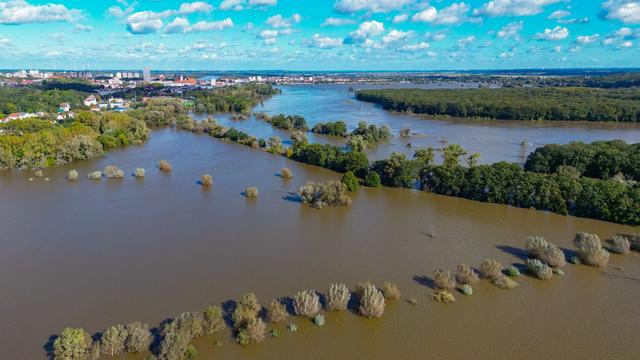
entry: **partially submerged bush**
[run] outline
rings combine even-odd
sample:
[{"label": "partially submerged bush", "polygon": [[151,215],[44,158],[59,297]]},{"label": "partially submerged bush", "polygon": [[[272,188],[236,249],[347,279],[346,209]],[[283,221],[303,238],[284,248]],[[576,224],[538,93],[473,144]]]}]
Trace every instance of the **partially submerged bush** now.
[{"label": "partially submerged bush", "polygon": [[293,175],[292,171],[288,168],[283,168],[280,173],[281,178],[286,179],[292,179],[293,177]]},{"label": "partially submerged bush", "polygon": [[500,275],[491,279],[492,284],[501,289],[504,289],[509,290],[514,288],[518,286],[518,285],[515,281],[508,277],[502,274],[500,274]]},{"label": "partially submerged bush", "polygon": [[435,288],[440,289],[446,290],[451,289],[455,287],[455,279],[451,271],[447,270],[439,269],[435,271],[433,280]]},{"label": "partially submerged bush", "polygon": [[352,171],[348,171],[342,176],[341,181],[346,187],[347,191],[352,192],[357,192],[359,189],[359,181]]},{"label": "partially submerged bush", "polygon": [[566,265],[566,261],[564,252],[556,245],[548,244],[542,251],[538,259],[552,267],[560,267]]},{"label": "partially submerged bush", "polygon": [[101,344],[102,353],[110,356],[114,356],[118,355],[124,351],[125,347],[125,343],[128,336],[127,332],[124,326],[120,325],[116,325],[108,328],[102,335],[100,340]]},{"label": "partially submerged bush", "polygon": [[245,190],[244,194],[246,198],[251,199],[255,199],[258,197],[259,193],[257,187],[247,187]]},{"label": "partially submerged bush", "polygon": [[384,282],[382,289],[384,296],[386,300],[396,300],[400,299],[401,295],[400,289],[399,288],[396,284],[388,282]]},{"label": "partially submerged bush", "polygon": [[200,181],[201,186],[208,187],[212,186],[213,184],[213,179],[211,175],[207,174],[203,175],[202,174]]},{"label": "partially submerged bush", "polygon": [[383,315],[385,306],[385,299],[383,293],[374,285],[367,281],[366,283],[358,284],[356,291],[359,297],[359,313],[365,317],[370,318],[378,318]]},{"label": "partially submerged bush", "polygon": [[53,360],[85,359],[89,354],[90,349],[92,345],[92,340],[89,334],[84,329],[76,328],[65,328],[60,336],[55,339],[53,345]]},{"label": "partially submerged bush", "polygon": [[470,265],[466,264],[461,264],[457,266],[456,280],[460,284],[475,284],[478,280],[478,275],[475,271]]},{"label": "partially submerged bush", "polygon": [[404,128],[402,128],[399,133],[400,137],[409,137],[410,135],[410,129],[406,127]]},{"label": "partially submerged bush", "polygon": [[146,172],[144,168],[136,168],[134,172],[134,176],[137,178],[144,178],[146,174]]},{"label": "partially submerged bush", "polygon": [[133,322],[126,326],[127,337],[125,343],[125,348],[127,352],[131,352],[133,353],[148,350],[152,342],[153,338],[148,325],[140,322]]},{"label": "partially submerged bush", "polygon": [[259,318],[249,320],[244,329],[242,329],[246,331],[250,343],[259,343],[265,339],[266,331],[266,324]]},{"label": "partially submerged bush", "polygon": [[539,236],[529,236],[526,242],[526,248],[530,257],[537,258],[541,255],[543,250],[547,247],[548,243],[543,237]]},{"label": "partially submerged bush", "polygon": [[223,329],[224,325],[224,321],[222,311],[219,306],[210,306],[205,308],[202,314],[203,316],[203,330],[206,335],[210,335]]},{"label": "partially submerged bush", "polygon": [[619,235],[628,239],[630,243],[630,249],[634,251],[640,251],[640,234],[633,234],[629,235]]},{"label": "partially submerged bush", "polygon": [[327,310],[338,311],[346,310],[351,297],[351,293],[345,284],[339,283],[341,284],[331,284],[329,289],[325,296],[326,300],[326,306]]},{"label": "partially submerged bush", "polygon": [[582,262],[592,266],[597,266],[603,268],[607,266],[609,258],[609,254],[602,246],[600,239],[596,234],[584,233],[577,233],[574,239],[574,244],[576,247],[578,256]]},{"label": "partially submerged bush", "polygon": [[350,205],[352,200],[347,193],[347,188],[341,181],[331,181],[325,184],[319,183],[309,182],[304,186],[299,189],[299,194],[303,203],[316,208],[321,208],[327,206],[346,206]]},{"label": "partially submerged bush", "polygon": [[506,276],[507,275],[511,277],[516,277],[520,276],[520,271],[514,266],[510,266],[509,268],[505,269]]},{"label": "partially submerged bush", "polygon": [[538,259],[527,259],[525,263],[529,271],[535,275],[538,279],[545,280],[553,278],[553,272],[551,268],[546,264]]},{"label": "partially submerged bush", "polygon": [[116,179],[114,178],[120,179],[124,177],[124,171],[118,168],[117,166],[113,165],[109,165],[105,167],[103,172],[104,176],[111,179]]},{"label": "partially submerged bush", "polygon": [[313,319],[314,324],[319,327],[324,325],[326,320],[324,315],[320,314],[317,314]]},{"label": "partially submerged bush", "polygon": [[74,169],[72,170],[71,170],[67,173],[66,178],[69,181],[77,181],[79,177],[79,173]]},{"label": "partially submerged bush", "polygon": [[432,293],[431,297],[432,301],[438,302],[446,304],[454,304],[456,301],[454,295],[448,291],[443,289],[439,289]]},{"label": "partially submerged bush", "polygon": [[460,288],[460,291],[465,295],[469,296],[473,295],[473,289],[471,285],[467,284],[463,284]]},{"label": "partially submerged bush", "polygon": [[493,279],[498,277],[502,275],[502,264],[496,260],[490,259],[484,259],[480,266],[480,273],[483,278],[489,279]]},{"label": "partially submerged bush", "polygon": [[608,249],[612,252],[618,254],[626,254],[630,252],[631,245],[629,240],[625,237],[617,235],[608,240]]},{"label": "partially submerged bush", "polygon": [[296,315],[311,318],[315,317],[321,309],[320,300],[318,294],[313,290],[305,290],[298,293],[294,295],[293,301],[294,309]]},{"label": "partially submerged bush", "polygon": [[165,160],[161,160],[160,162],[159,160],[158,167],[159,169],[164,172],[171,172],[172,170],[172,166],[169,162]]},{"label": "partially submerged bush", "polygon": [[257,318],[261,307],[255,294],[251,293],[245,293],[237,303],[232,317],[234,328],[238,329],[245,326],[250,320]]},{"label": "partially submerged bush", "polygon": [[37,170],[34,172],[34,176],[39,177],[40,177],[44,176],[44,172],[41,170]]},{"label": "partially submerged bush", "polygon": [[526,246],[529,256],[532,258],[538,259],[552,267],[558,267],[566,265],[565,253],[558,246],[548,243],[542,236],[531,236],[527,239]]},{"label": "partially submerged bush", "polygon": [[274,299],[269,305],[267,309],[267,321],[271,323],[278,323],[286,320],[288,315],[287,310],[285,305],[281,303],[278,299]]},{"label": "partially submerged bush", "polygon": [[102,172],[100,171],[94,171],[88,174],[88,178],[94,180],[100,180],[102,177]]}]

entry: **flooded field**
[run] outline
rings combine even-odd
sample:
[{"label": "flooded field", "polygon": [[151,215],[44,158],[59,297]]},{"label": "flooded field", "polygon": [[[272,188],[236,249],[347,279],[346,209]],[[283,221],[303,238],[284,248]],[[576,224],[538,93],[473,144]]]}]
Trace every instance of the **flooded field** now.
[{"label": "flooded field", "polygon": [[[45,170],[45,177],[29,182],[32,172],[0,171],[0,359],[45,359],[44,344],[66,326],[83,327],[92,334],[114,324],[140,320],[155,326],[168,317],[237,298],[244,292],[254,291],[264,306],[274,297],[289,296],[308,287],[324,292],[331,282],[394,281],[402,288],[403,298],[414,296],[420,301],[415,307],[404,301],[390,302],[382,319],[370,321],[348,312],[327,314],[327,324],[320,329],[306,320],[290,318],[300,330],[244,348],[233,344],[229,331],[195,341],[200,358],[245,359],[483,359],[637,359],[640,353],[640,255],[613,256],[606,271],[567,264],[566,276],[543,282],[525,275],[517,279],[521,286],[511,291],[499,290],[485,281],[476,286],[473,297],[457,294],[457,305],[432,304],[425,276],[430,277],[435,269],[467,262],[477,266],[484,257],[495,258],[506,264],[521,263],[525,238],[536,233],[568,249],[576,231],[596,232],[603,240],[617,233],[640,232],[638,228],[398,189],[364,189],[355,195],[352,207],[315,210],[284,198],[308,180],[324,181],[340,175],[246,147],[176,130],[154,130],[149,143],[116,151],[101,159]],[[386,122],[396,130],[405,125],[429,135],[425,142],[442,138],[488,155],[483,158],[507,160],[524,135],[537,143],[608,138],[639,139],[640,130],[586,125],[572,129],[562,125],[480,125],[443,121],[427,121],[404,115],[386,113],[368,104],[349,103],[347,91],[326,94],[339,108],[294,105],[304,88],[286,88],[283,96],[273,98],[257,111],[299,113],[312,122],[339,119],[329,115],[350,106],[356,109],[344,119],[351,124],[363,117],[370,122]],[[129,173],[136,167],[147,168],[147,178],[92,181],[85,174],[114,163]],[[257,186],[261,194],[252,202],[240,196],[247,186]],[[214,185],[205,190],[195,183],[205,172],[213,175]],[[162,158],[173,163],[173,173],[161,173],[153,166]],[[77,168],[82,177],[76,184],[63,180],[67,170]],[[287,182],[275,175],[285,166],[291,168],[296,178]],[[239,123],[250,127],[254,119]],[[222,339],[221,349],[213,344]],[[272,131],[262,124],[262,132]]]},{"label": "flooded field", "polygon": [[[390,126],[395,137],[389,142],[368,150],[370,158],[375,159],[387,158],[392,152],[400,152],[412,156],[416,148],[425,147],[442,147],[444,142],[460,144],[470,153],[481,153],[480,163],[492,163],[500,161],[520,162],[521,143],[526,140],[528,145],[526,149],[529,153],[537,147],[552,143],[562,144],[574,141],[592,142],[599,140],[620,139],[630,142],[637,142],[640,137],[640,126],[636,124],[629,124],[570,122],[536,122],[462,119],[436,120],[427,117],[388,112],[373,104],[357,101],[354,93],[349,91],[349,85],[296,85],[281,87],[282,94],[274,97],[255,109],[256,112],[265,112],[272,115],[283,113],[289,115],[297,114],[305,117],[310,127],[319,122],[343,120],[348,124],[350,130],[356,127],[359,120],[378,125],[386,124]],[[231,121],[227,115],[216,117],[226,125],[236,127],[258,137],[278,136],[288,140],[289,132],[271,128],[262,121],[253,118],[242,121]],[[309,134],[310,141],[343,145],[345,139]],[[410,129],[414,135],[408,138],[401,138],[397,136],[400,130],[405,127]],[[417,87],[410,84],[376,85],[376,87]],[[460,84],[436,84],[431,87],[460,87]],[[375,86],[357,85],[355,91],[359,88],[371,88]]]}]

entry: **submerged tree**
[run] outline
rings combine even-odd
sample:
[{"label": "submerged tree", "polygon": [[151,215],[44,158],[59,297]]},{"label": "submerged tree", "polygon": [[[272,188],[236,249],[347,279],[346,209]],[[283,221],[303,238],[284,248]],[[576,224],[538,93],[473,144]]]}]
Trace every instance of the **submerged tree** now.
[{"label": "submerged tree", "polygon": [[127,331],[125,327],[121,325],[110,326],[102,335],[101,338],[101,343],[102,353],[107,355],[112,356],[118,355],[124,351],[125,347],[125,343],[127,339],[128,335]]},{"label": "submerged tree", "polygon": [[89,354],[90,349],[92,345],[92,341],[90,336],[84,329],[76,328],[65,328],[60,336],[55,339],[53,345],[53,358],[56,360],[77,360],[85,359]]},{"label": "submerged tree", "polygon": [[327,310],[339,311],[340,310],[346,310],[349,301],[351,297],[351,292],[345,284],[339,283],[341,284],[331,284],[329,289],[325,296]]},{"label": "submerged tree", "polygon": [[294,310],[296,315],[311,318],[315,317],[321,309],[320,300],[318,294],[313,290],[308,290],[302,291],[294,295],[293,302]]}]

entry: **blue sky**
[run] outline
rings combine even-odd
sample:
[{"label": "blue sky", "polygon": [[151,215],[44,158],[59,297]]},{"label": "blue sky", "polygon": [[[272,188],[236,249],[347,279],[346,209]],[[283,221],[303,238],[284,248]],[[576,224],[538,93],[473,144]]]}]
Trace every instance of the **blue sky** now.
[{"label": "blue sky", "polygon": [[0,68],[105,69],[140,69],[144,66],[159,69],[245,70],[250,69],[315,70],[419,70],[594,67],[640,67],[640,0],[431,0],[222,0],[194,1],[157,0],[0,0]]}]

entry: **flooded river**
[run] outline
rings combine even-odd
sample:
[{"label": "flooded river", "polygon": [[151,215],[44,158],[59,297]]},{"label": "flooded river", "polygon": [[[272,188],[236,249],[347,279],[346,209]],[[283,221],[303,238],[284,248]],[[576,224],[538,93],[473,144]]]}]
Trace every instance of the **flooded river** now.
[{"label": "flooded river", "polygon": [[[416,148],[427,147],[441,148],[445,142],[462,145],[468,152],[481,154],[479,163],[492,163],[500,161],[520,162],[521,142],[527,141],[526,152],[531,152],[537,147],[553,143],[562,144],[574,141],[592,142],[599,140],[620,139],[630,142],[640,142],[640,124],[593,123],[581,122],[538,122],[458,119],[436,120],[423,116],[415,116],[385,111],[376,105],[356,100],[354,92],[349,91],[349,85],[294,85],[281,87],[282,94],[271,98],[254,111],[275,115],[281,113],[289,115],[297,114],[305,117],[310,127],[319,122],[343,120],[348,124],[349,130],[354,129],[360,121],[378,125],[387,124],[392,130],[395,137],[390,141],[368,150],[370,158],[375,159],[387,158],[394,151],[412,156]],[[255,136],[265,138],[277,136],[287,140],[291,133],[265,126],[263,121],[252,118],[242,121],[231,121],[228,116],[223,115],[216,118],[226,125],[237,127]],[[309,134],[310,141],[343,145],[345,139]],[[356,85],[354,90],[365,88],[386,87],[417,87],[410,84],[395,84],[393,85]],[[409,128],[413,134],[410,138],[398,137],[399,131],[404,128]],[[436,84],[429,87],[460,87],[460,84]]]},{"label": "flooded river", "polygon": [[[355,196],[352,207],[315,210],[285,199],[287,194],[309,180],[324,181],[340,175],[235,144],[225,143],[207,136],[167,129],[153,131],[149,143],[111,152],[104,158],[45,170],[45,177],[29,182],[32,172],[0,171],[0,359],[45,359],[44,343],[67,326],[83,327],[93,334],[113,324],[142,320],[154,326],[169,317],[235,298],[248,291],[255,291],[262,303],[309,288],[324,291],[331,282],[394,281],[402,288],[403,298],[414,296],[420,301],[415,307],[404,301],[390,303],[382,320],[367,320],[347,312],[327,314],[327,324],[321,329],[302,319],[289,319],[299,325],[299,331],[244,348],[232,343],[229,331],[196,341],[200,359],[488,359],[637,359],[640,353],[640,255],[614,256],[606,271],[568,264],[565,277],[542,282],[525,275],[517,279],[521,286],[511,291],[502,291],[483,281],[470,298],[457,294],[457,305],[432,304],[424,278],[440,267],[452,268],[463,261],[477,266],[484,257],[495,258],[506,264],[521,263],[521,249],[528,234],[537,234],[568,248],[575,231],[597,232],[603,239],[618,233],[640,232],[638,228],[398,189],[363,189]],[[88,172],[114,163],[129,173],[136,167],[147,168],[147,178],[93,181],[86,178]],[[467,127],[449,122],[435,123],[414,119],[414,127]],[[195,183],[203,173],[213,174],[214,186],[205,191]],[[250,202],[240,195],[247,186],[258,186],[260,197]],[[162,158],[173,163],[173,173],[161,173],[153,166]],[[77,168],[82,176],[76,184],[63,180],[67,170]],[[292,168],[295,178],[287,182],[275,175],[285,166]],[[276,111],[285,97],[265,103],[264,110]],[[366,113],[383,114],[368,104],[351,105]],[[496,136],[510,127],[479,127]],[[301,113],[312,121],[329,119],[301,111],[288,111]],[[543,139],[550,141],[559,135],[554,130]],[[573,134],[592,134],[586,127]],[[220,349],[213,344],[220,339],[225,344]],[[615,137],[623,130],[606,130]],[[145,354],[122,358],[141,359]],[[387,114],[387,121],[401,115]]]}]

